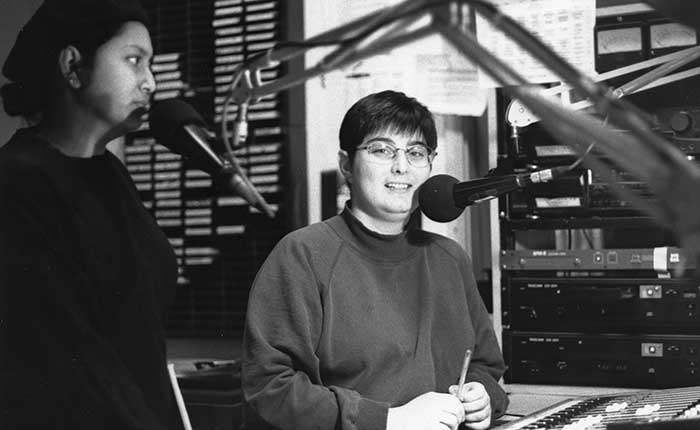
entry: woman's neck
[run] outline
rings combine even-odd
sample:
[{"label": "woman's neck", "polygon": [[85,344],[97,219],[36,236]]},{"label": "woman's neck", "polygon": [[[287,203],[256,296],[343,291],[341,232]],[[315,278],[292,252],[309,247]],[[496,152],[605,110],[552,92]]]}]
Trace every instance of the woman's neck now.
[{"label": "woman's neck", "polygon": [[42,121],[36,126],[36,132],[46,138],[50,143],[54,147],[64,154],[73,157],[87,158],[104,153],[107,144],[110,140],[104,130],[96,124],[94,119],[80,118],[79,112],[72,111],[71,112],[57,113],[46,115]]},{"label": "woman's neck", "polygon": [[354,217],[362,223],[367,228],[377,233],[388,235],[393,235],[402,233],[406,224],[410,218],[410,213],[404,217],[398,216],[395,220],[383,219],[379,219],[351,205],[349,208]]}]

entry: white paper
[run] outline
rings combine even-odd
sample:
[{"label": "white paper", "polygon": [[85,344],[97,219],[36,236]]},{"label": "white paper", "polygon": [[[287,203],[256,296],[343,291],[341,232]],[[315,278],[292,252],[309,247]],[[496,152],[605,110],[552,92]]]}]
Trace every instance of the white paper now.
[{"label": "white paper", "polygon": [[[594,75],[594,31],[596,12],[596,0],[492,0],[499,10],[519,23],[579,70],[590,76]],[[477,37],[479,42],[498,57],[517,71],[530,83],[543,83],[560,81],[560,79],[499,30],[495,29],[489,22],[477,13]],[[490,87],[497,85],[484,71],[479,70],[479,79],[482,86]]]},{"label": "white paper", "polygon": [[[346,103],[350,105],[362,97],[373,92],[389,89],[401,91],[425,104],[434,113],[480,116],[484,112],[486,105],[486,91],[478,86],[478,72],[476,66],[457,51],[453,46],[437,34],[423,39],[364,60],[343,70],[347,79],[347,85],[345,91]],[[349,0],[339,2],[339,25],[346,22],[401,2],[401,0]],[[427,17],[416,26],[423,25],[430,21]]]}]

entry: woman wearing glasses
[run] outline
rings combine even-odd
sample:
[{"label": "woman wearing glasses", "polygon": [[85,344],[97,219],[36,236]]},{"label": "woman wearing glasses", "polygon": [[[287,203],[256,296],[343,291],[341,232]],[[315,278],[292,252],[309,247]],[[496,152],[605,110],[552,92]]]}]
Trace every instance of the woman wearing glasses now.
[{"label": "woman wearing glasses", "polygon": [[[487,429],[492,418],[504,413],[508,399],[497,382],[505,368],[487,312],[478,293],[468,258],[459,245],[449,239],[417,229],[416,190],[429,177],[437,143],[435,126],[431,113],[414,99],[397,92],[387,91],[366,96],[349,109],[340,128],[339,166],[351,189],[351,199],[340,215],[289,234],[277,245],[259,272],[249,298],[244,345],[243,384],[247,428],[326,429],[456,429],[462,423],[473,429]],[[466,348],[473,351],[464,389],[458,394],[457,385]]]}]

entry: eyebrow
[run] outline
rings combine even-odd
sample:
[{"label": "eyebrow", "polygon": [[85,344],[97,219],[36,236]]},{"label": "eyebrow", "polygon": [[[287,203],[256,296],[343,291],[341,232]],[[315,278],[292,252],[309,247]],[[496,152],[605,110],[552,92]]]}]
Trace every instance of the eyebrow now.
[{"label": "eyebrow", "polygon": [[153,56],[153,53],[149,50],[148,50],[137,44],[130,44],[126,47],[134,48],[139,51],[139,53],[146,56],[151,57]]},{"label": "eyebrow", "polygon": [[[370,139],[365,143],[368,144],[375,141],[379,141],[392,144],[392,145],[396,146],[396,144],[392,139],[384,137],[375,137]],[[407,143],[407,147],[419,145],[426,146],[427,148],[427,144],[425,142],[418,140],[410,142]]]}]

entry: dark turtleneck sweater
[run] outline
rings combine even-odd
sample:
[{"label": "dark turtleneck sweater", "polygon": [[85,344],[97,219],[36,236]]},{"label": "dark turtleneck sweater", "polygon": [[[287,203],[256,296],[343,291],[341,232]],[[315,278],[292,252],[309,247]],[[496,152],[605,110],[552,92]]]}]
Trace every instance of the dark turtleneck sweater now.
[{"label": "dark turtleneck sweater", "polygon": [[382,235],[367,229],[347,209],[340,215],[291,233],[280,241],[259,271],[250,294],[244,343],[243,384],[248,428],[341,429],[385,429],[388,408],[402,405],[422,394],[431,391],[446,392],[449,386],[457,383],[465,349],[469,346],[474,352],[466,381],[482,382],[491,398],[494,418],[504,413],[509,400],[497,382],[505,369],[489,317],[477,290],[469,260],[462,248],[450,239],[410,227],[399,235]]},{"label": "dark turtleneck sweater", "polygon": [[167,372],[164,323],[166,309],[174,292],[177,273],[175,256],[167,239],[143,206],[128,172],[118,159],[108,152],[89,158],[68,157],[30,130],[20,130],[0,151],[0,428],[4,430],[27,429],[175,429],[181,426]]}]

